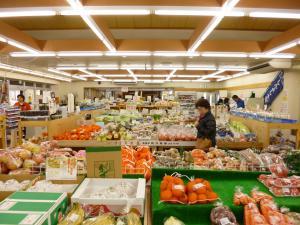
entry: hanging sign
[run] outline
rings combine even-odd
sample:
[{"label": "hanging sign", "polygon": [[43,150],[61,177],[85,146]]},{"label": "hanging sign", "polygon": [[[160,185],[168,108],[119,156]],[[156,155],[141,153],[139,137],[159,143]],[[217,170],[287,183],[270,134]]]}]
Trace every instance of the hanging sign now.
[{"label": "hanging sign", "polygon": [[284,85],[284,71],[279,71],[277,75],[270,85],[266,91],[264,95],[264,104],[268,106],[269,107],[280,93],[283,89]]}]

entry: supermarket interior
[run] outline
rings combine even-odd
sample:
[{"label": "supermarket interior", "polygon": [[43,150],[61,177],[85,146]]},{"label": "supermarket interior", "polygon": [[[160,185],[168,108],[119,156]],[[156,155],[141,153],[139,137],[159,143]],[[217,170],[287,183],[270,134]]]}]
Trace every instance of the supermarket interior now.
[{"label": "supermarket interior", "polygon": [[300,225],[300,0],[67,0],[0,0],[0,225]]}]

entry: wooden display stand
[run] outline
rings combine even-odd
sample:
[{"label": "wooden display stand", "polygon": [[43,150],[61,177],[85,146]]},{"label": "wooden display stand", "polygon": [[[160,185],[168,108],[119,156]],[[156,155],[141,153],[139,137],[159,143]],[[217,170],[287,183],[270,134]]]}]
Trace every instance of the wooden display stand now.
[{"label": "wooden display stand", "polygon": [[6,117],[5,115],[1,115],[0,118],[0,132],[1,144],[0,148],[5,149],[7,144],[6,133]]},{"label": "wooden display stand", "polygon": [[270,130],[273,129],[284,129],[295,130],[297,131],[296,138],[296,148],[298,149],[300,145],[300,123],[293,124],[279,123],[269,123],[252,119],[236,116],[230,115],[230,120],[235,121],[237,121],[241,122],[247,126],[252,132],[256,134],[258,141],[262,143],[264,148],[269,146],[270,144]]},{"label": "wooden display stand", "polygon": [[73,115],[68,117],[55,120],[37,121],[20,121],[19,124],[19,143],[22,143],[23,132],[23,128],[26,127],[46,127],[48,134],[49,139],[52,139],[54,135],[55,136],[71,130],[79,126],[78,122],[82,117],[82,115]]}]

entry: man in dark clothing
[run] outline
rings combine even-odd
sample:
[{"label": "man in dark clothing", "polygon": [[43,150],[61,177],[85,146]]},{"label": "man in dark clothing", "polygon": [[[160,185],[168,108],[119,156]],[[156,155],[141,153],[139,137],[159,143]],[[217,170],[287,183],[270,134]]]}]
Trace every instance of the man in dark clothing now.
[{"label": "man in dark clothing", "polygon": [[197,134],[197,146],[196,146],[198,149],[207,150],[211,147],[214,147],[216,144],[216,122],[214,117],[210,110],[211,109],[210,104],[206,99],[199,99],[196,104],[196,108],[198,109],[200,116],[199,120],[196,124],[196,127],[198,131]]},{"label": "man in dark clothing", "polygon": [[232,98],[236,103],[237,104],[237,108],[245,108],[245,106],[244,101],[237,96],[238,95],[233,95]]}]

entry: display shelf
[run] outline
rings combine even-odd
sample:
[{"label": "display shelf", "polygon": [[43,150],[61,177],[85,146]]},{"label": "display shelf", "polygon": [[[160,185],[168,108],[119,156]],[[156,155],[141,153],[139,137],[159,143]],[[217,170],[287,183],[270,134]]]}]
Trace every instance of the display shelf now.
[{"label": "display shelf", "polygon": [[[201,170],[159,169],[153,169],[151,186],[152,208],[152,224],[159,225],[163,225],[164,219],[170,216],[174,216],[183,221],[187,225],[210,225],[210,213],[214,206],[213,203],[206,204],[186,205],[164,203],[160,202],[160,183],[164,175],[166,174],[170,175],[175,172],[186,175],[190,177],[202,178],[209,181],[213,189],[218,195],[223,204],[229,206],[235,215],[239,223],[243,224],[243,206],[235,206],[233,203],[233,197],[236,186],[242,186],[245,193],[249,193],[254,187],[258,187],[260,191],[262,191],[268,194],[272,195],[267,188],[256,179],[262,173],[254,172],[219,171]],[[275,202],[280,206],[288,207],[292,211],[300,211],[300,197],[274,197]]]},{"label": "display shelf", "polygon": [[289,124],[287,123],[273,123],[265,122],[254,119],[246,118],[238,116],[232,115],[230,115],[230,120],[234,121],[238,121],[241,122],[251,129],[251,131],[257,135],[258,141],[262,143],[264,148],[269,146],[270,144],[270,130],[273,129],[281,129],[296,130],[296,149],[299,148],[300,144],[300,123]]}]

